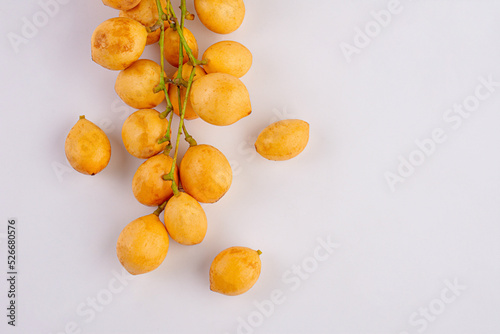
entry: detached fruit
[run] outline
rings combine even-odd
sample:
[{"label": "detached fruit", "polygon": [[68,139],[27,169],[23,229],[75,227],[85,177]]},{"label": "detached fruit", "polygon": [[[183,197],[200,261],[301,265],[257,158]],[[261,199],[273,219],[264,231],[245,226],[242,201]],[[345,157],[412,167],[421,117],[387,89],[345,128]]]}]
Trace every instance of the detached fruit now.
[{"label": "detached fruit", "polygon": [[130,274],[136,275],[149,272],[157,268],[163,261],[168,253],[169,243],[168,233],[156,214],[151,214],[139,218],[128,224],[122,231],[119,236],[116,247],[118,259],[123,266]]},{"label": "detached fruit", "polygon": [[261,270],[260,251],[256,251],[246,247],[231,247],[223,251],[216,256],[211,265],[209,274],[210,278],[210,288],[212,291],[231,296],[239,295],[249,290],[258,280]]},{"label": "detached fruit", "polygon": [[291,159],[301,153],[307,145],[309,137],[309,124],[304,121],[296,119],[284,120],[273,123],[264,129],[259,135],[256,141],[255,147],[258,153],[265,158],[271,160],[278,160],[278,161]]},{"label": "detached fruit", "polygon": [[79,120],[70,131],[65,142],[65,150],[66,156],[71,166],[76,170],[81,173],[89,175],[95,175],[106,167],[109,162],[111,154],[111,148],[109,140],[105,133],[97,126],[84,118],[86,117],[81,115]]}]

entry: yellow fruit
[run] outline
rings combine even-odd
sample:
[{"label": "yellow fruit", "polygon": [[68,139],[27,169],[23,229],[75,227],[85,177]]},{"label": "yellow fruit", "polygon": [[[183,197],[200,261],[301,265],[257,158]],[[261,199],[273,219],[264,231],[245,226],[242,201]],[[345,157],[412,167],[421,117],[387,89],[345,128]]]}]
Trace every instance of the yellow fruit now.
[{"label": "yellow fruit", "polygon": [[296,119],[284,120],[273,123],[264,129],[259,135],[256,141],[255,147],[258,153],[265,158],[271,160],[278,160],[278,161],[291,159],[301,153],[307,145],[309,137],[309,124],[304,121]]},{"label": "yellow fruit", "polygon": [[[164,37],[164,57],[172,66],[179,67],[179,37],[178,32],[169,27],[169,28],[165,30]],[[197,58],[198,56],[198,45],[196,40],[194,36],[191,31],[184,27],[183,33],[188,45],[190,48],[194,57]],[[188,62],[189,58],[184,48],[183,53],[183,63]]]},{"label": "yellow fruit", "polygon": [[103,4],[112,8],[120,10],[128,10],[138,5],[139,4],[141,0],[102,0]]},{"label": "yellow fruit", "polygon": [[179,243],[185,245],[194,245],[202,242],[207,232],[207,217],[201,205],[192,197],[186,193],[181,192],[169,199],[164,211],[164,217],[165,225],[170,236]]},{"label": "yellow fruit", "polygon": [[147,32],[145,27],[138,22],[129,18],[121,17],[109,19],[100,24],[94,31],[91,38],[91,56],[93,61],[106,68],[112,70],[123,70],[139,59],[145,48],[147,37]]},{"label": "yellow fruit", "polygon": [[179,171],[181,182],[184,190],[198,201],[204,203],[213,203],[217,201],[229,190],[232,180],[232,172],[230,164],[224,155],[217,149],[209,145],[202,145],[191,146],[186,152],[180,164]]},{"label": "yellow fruit", "polygon": [[71,166],[76,170],[81,173],[89,175],[95,175],[106,167],[109,162],[111,154],[111,148],[109,139],[101,129],[93,123],[84,118],[86,117],[81,115],[79,120],[72,128],[68,134],[65,143],[65,154]]},{"label": "yellow fruit", "polygon": [[243,21],[245,14],[245,6],[243,0],[194,0],[195,9],[201,22],[211,31],[221,34],[227,34],[232,32],[239,28]]},{"label": "yellow fruit", "polygon": [[153,109],[141,109],[130,115],[124,122],[121,133],[123,142],[126,149],[130,154],[140,159],[147,159],[163,151],[168,142],[158,144],[158,141],[163,138],[167,130],[168,124],[168,120],[159,118],[160,113]]},{"label": "yellow fruit", "polygon": [[163,101],[165,96],[163,90],[156,93],[154,92],[154,88],[160,83],[161,69],[160,65],[151,60],[145,59],[141,59],[136,61],[127,68],[121,71],[117,77],[115,84],[115,91],[124,102],[130,106],[137,109],[145,109],[155,107]]},{"label": "yellow fruit", "polygon": [[136,275],[149,272],[157,268],[164,260],[167,254],[169,246],[169,241],[168,234],[163,224],[155,214],[151,214],[139,218],[128,224],[121,232],[118,239],[116,249],[118,258],[123,267],[131,274]]},{"label": "yellow fruit", "polygon": [[[178,115],[180,115],[179,111],[178,88],[175,84],[169,84],[168,94],[174,109],[174,112]],[[198,118],[192,107],[190,100],[188,98],[185,114],[185,119],[189,120]],[[182,77],[185,81],[189,81],[190,74],[193,67],[185,63],[182,67]],[[202,76],[206,75],[204,69],[200,66],[195,66],[195,75],[192,81],[196,80]],[[184,101],[186,92],[186,88],[181,86],[181,101]],[[174,79],[177,77],[178,71],[176,71],[172,78]]]},{"label": "yellow fruit", "polygon": [[256,251],[246,247],[231,247],[223,251],[216,256],[211,265],[209,274],[210,278],[210,288],[212,291],[231,296],[239,295],[249,290],[258,280],[261,270],[260,251]]},{"label": "yellow fruit", "polygon": [[[133,177],[132,186],[133,194],[140,203],[149,206],[158,206],[170,198],[173,194],[171,187],[171,181],[165,181],[162,176],[170,172],[173,161],[171,157],[161,153],[148,159],[138,168]],[[174,174],[175,183],[178,183],[177,167],[175,167]]]},{"label": "yellow fruit", "polygon": [[252,54],[246,47],[239,43],[234,41],[221,41],[210,46],[205,52],[201,58],[207,62],[204,66],[205,71],[208,73],[225,73],[230,74],[238,78],[240,78],[248,72],[252,64]]},{"label": "yellow fruit", "polygon": [[202,119],[210,124],[222,126],[233,124],[242,118],[251,114],[251,106],[250,97],[247,89],[243,83],[237,78],[229,74],[221,73],[210,73],[200,78],[193,83],[190,95],[191,104],[195,113]]},{"label": "yellow fruit", "polygon": [[[139,4],[132,8],[127,10],[121,10],[119,14],[120,17],[127,17],[135,20],[139,22],[146,27],[152,27],[158,20],[158,11],[156,5],[156,0],[141,0]],[[148,33],[147,40],[147,45],[149,45],[158,42],[160,35],[161,30],[159,28],[153,32]],[[162,8],[166,7],[166,0],[161,0]]]}]

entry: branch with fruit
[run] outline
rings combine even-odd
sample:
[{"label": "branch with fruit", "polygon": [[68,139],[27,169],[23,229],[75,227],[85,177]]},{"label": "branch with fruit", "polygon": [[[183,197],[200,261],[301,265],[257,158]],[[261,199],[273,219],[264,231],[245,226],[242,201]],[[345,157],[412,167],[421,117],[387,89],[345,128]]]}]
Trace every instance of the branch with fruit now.
[{"label": "branch with fruit", "polygon": [[[183,245],[196,245],[204,240],[208,225],[206,215],[200,203],[215,203],[229,191],[233,177],[230,164],[222,152],[209,144],[200,144],[188,133],[185,121],[200,118],[207,123],[218,126],[228,126],[250,115],[252,111],[249,92],[240,78],[248,72],[252,64],[252,53],[239,42],[225,40],[208,47],[199,61],[196,37],[184,25],[186,20],[193,20],[195,16],[187,11],[186,0],[180,0],[180,15],[177,16],[170,0],[103,0],[103,4],[120,10],[119,16],[105,21],[94,30],[91,39],[91,53],[93,61],[107,69],[119,71],[114,90],[124,102],[137,110],[126,119],[122,128],[122,140],[127,151],[134,157],[146,160],[139,167],[132,178],[132,190],[136,199],[143,205],[157,207],[153,213],[136,219],[127,225],[119,235],[116,248],[119,261],[132,275],[144,274],[157,268],[166,257],[170,238]],[[227,295],[241,294],[251,288],[259,278],[261,267],[260,252],[244,247],[233,247],[223,251],[214,258],[209,272],[211,289]],[[82,116],[66,137],[65,151],[69,162],[78,172],[95,175],[105,168],[111,158],[111,147],[106,134],[93,123]],[[261,132],[255,144],[258,153],[269,160],[287,160],[296,156],[306,148],[309,136],[309,124],[300,120],[284,120],[272,124]],[[202,24],[215,33],[228,34],[239,28],[245,16],[245,7],[242,0],[194,0],[195,11]],[[157,43],[160,50],[160,64],[148,59],[140,59],[145,47]],[[182,134],[190,146],[179,163],[179,145]],[[172,78],[168,78],[165,72],[165,61],[178,68]],[[179,115],[179,126],[173,138],[171,126],[174,114]],[[161,113],[154,109],[165,100],[166,106]]]}]

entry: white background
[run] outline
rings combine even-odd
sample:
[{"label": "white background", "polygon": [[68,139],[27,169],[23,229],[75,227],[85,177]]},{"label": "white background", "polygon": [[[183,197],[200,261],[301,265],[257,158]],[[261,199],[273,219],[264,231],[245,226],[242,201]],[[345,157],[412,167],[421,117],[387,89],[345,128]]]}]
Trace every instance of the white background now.
[{"label": "white background", "polygon": [[[22,36],[25,23],[43,19],[42,8],[37,1],[4,0],[0,9],[1,60],[0,189],[0,333],[9,333],[327,333],[337,334],[463,333],[491,334],[500,332],[500,186],[500,86],[455,129],[443,119],[448,109],[473,97],[482,77],[500,83],[499,1],[401,1],[396,15],[347,61],[340,45],[354,45],[358,29],[378,28],[370,11],[387,10],[389,1],[299,0],[246,1],[246,17],[240,29],[229,35],[217,35],[204,28],[198,20],[186,23],[198,39],[201,53],[214,42],[227,39],[239,41],[251,50],[255,59],[251,71],[243,78],[252,98],[253,114],[229,127],[216,127],[197,120],[187,124],[197,141],[218,147],[234,165],[234,182],[229,192],[216,204],[204,205],[210,225],[205,241],[197,246],[187,247],[171,242],[167,258],[157,270],[119,283],[114,276],[123,271],[114,251],[120,230],[131,220],[154,210],[140,205],[131,192],[131,179],[141,162],[127,154],[119,137],[123,121],[133,110],[120,101],[113,89],[117,73],[94,64],[90,57],[90,37],[96,25],[118,13],[97,1],[66,1],[32,34],[24,34],[25,41],[14,48],[8,36]],[[262,273],[256,285],[244,295],[230,298],[210,291],[208,277],[209,264],[219,251],[235,244],[262,250]],[[104,128],[112,143],[112,158],[106,170],[94,177],[79,174],[68,167],[64,153],[64,139],[81,114]],[[255,154],[252,140],[272,121],[285,118],[299,118],[310,122],[310,140],[307,149],[296,158],[285,162],[270,162]],[[8,217],[18,218],[18,246],[17,327],[7,326],[6,237]],[[420,165],[391,191],[385,173],[398,173],[399,158],[418,157],[416,141],[429,138],[437,127],[447,136]],[[313,259],[319,240],[330,239],[340,245],[324,262]],[[157,45],[148,47],[142,57],[159,61]],[[290,271],[293,266],[304,266],[311,272],[302,278]],[[267,303],[274,289],[282,293],[280,305]],[[448,290],[448,284],[459,284],[459,291]],[[260,311],[255,302],[268,308]]]}]

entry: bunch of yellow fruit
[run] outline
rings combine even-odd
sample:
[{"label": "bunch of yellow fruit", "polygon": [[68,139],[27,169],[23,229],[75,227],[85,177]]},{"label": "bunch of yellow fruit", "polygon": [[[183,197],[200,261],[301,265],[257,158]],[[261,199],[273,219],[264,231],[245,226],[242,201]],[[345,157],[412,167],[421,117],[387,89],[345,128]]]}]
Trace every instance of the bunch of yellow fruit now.
[{"label": "bunch of yellow fruit", "polygon": [[[192,20],[195,16],[186,10],[186,0],[180,2],[180,17],[176,15],[170,0],[103,0],[103,4],[120,10],[119,16],[105,21],[94,30],[91,39],[91,54],[94,61],[107,69],[120,71],[115,82],[115,91],[124,102],[137,110],[126,119],[122,128],[122,140],[127,151],[136,158],[145,159],[132,178],[132,190],[136,199],[143,205],[157,207],[154,213],[135,219],[124,228],[119,236],[116,249],[119,261],[132,274],[143,274],[156,269],[167,256],[170,237],[182,245],[194,245],[203,242],[207,229],[207,218],[200,203],[215,203],[228,191],[232,182],[232,170],[224,154],[211,145],[197,143],[187,131],[184,120],[199,118],[211,124],[221,126],[231,125],[252,112],[248,90],[240,79],[252,66],[252,54],[246,47],[236,41],[221,41],[209,47],[198,61],[198,45],[195,37],[184,25],[185,20]],[[210,289],[228,295],[240,294],[251,288],[259,277],[261,268],[260,252],[244,247],[230,247],[215,257],[210,269]],[[106,134],[82,115],[67,137],[65,150],[70,164],[81,173],[94,175],[106,167],[111,155],[111,148]],[[309,124],[300,120],[285,120],[273,124],[261,132],[254,147],[264,157],[271,160],[287,160],[299,154],[306,146],[309,135]],[[195,9],[200,21],[210,30],[222,35],[235,31],[243,21],[246,12],[243,0],[194,0]],[[161,60],[160,64],[148,59],[140,59],[146,45],[159,43]],[[190,146],[178,164],[179,142],[182,134]],[[164,60],[178,68],[172,78],[167,78],[164,68]],[[172,139],[171,125],[174,113],[179,116],[179,128]],[[166,110],[160,113],[153,108],[166,101]]]}]

